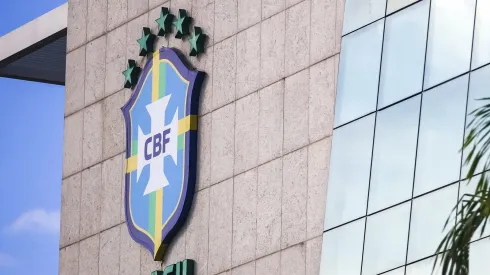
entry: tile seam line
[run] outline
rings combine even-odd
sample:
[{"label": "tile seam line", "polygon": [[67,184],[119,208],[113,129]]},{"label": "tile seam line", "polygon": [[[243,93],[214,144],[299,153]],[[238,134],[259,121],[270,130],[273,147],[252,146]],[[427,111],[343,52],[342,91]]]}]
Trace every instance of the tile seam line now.
[{"label": "tile seam line", "polygon": [[126,224],[126,221],[119,223],[110,227],[98,231],[97,233],[91,234],[88,236],[81,238],[78,240],[59,247],[59,251],[68,247],[76,244],[86,240],[94,236],[99,235],[104,232],[108,231],[124,224]]}]

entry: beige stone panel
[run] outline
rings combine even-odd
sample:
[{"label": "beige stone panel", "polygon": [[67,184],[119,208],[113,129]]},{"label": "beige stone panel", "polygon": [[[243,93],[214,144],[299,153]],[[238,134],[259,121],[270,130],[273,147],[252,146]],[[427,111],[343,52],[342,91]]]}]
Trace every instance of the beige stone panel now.
[{"label": "beige stone panel", "polygon": [[68,0],[68,9],[67,32],[67,53],[82,45],[86,42],[87,26],[87,0]]},{"label": "beige stone panel", "polygon": [[[287,155],[283,159],[283,178],[282,201],[282,234],[281,247],[284,248],[297,244],[306,240],[307,215],[308,165],[308,152],[307,148],[304,148]],[[319,208],[324,208],[323,205],[318,205]]]},{"label": "beige stone panel", "polygon": [[197,275],[206,275],[208,270],[208,252],[209,244],[208,240],[209,236],[209,221],[210,217],[209,215],[210,191],[209,193],[210,187],[196,193],[189,217],[188,226],[186,230],[186,259],[193,259],[196,263],[196,268],[195,270]]},{"label": "beige stone panel", "polygon": [[220,41],[235,34],[236,34],[238,25],[237,20],[238,19],[237,12],[238,14],[237,7],[238,7],[237,0],[215,0],[215,16],[214,37],[214,41]]},{"label": "beige stone panel", "polygon": [[331,138],[327,138],[325,139],[313,144],[308,147],[308,187],[307,210],[307,237],[308,239],[322,235],[324,227],[325,209],[326,200],[327,184],[329,172],[329,166],[331,142]]},{"label": "beige stone panel", "polygon": [[102,160],[102,138],[103,122],[102,103],[98,102],[84,109],[83,141],[83,168],[86,168],[95,164]]},{"label": "beige stone panel", "polygon": [[297,4],[303,1],[304,0],[286,0],[286,8],[288,8]]},{"label": "beige stone panel", "polygon": [[262,19],[265,19],[270,17],[284,10],[285,6],[286,0],[262,0]]},{"label": "beige stone panel", "polygon": [[161,262],[157,261],[154,261],[153,257],[149,251],[144,247],[140,245],[140,251],[141,267],[140,271],[141,270],[140,274],[143,275],[151,274],[153,271],[158,270],[162,270],[162,266]]},{"label": "beige stone panel", "polygon": [[241,266],[234,268],[231,273],[233,275],[255,275],[255,261],[251,261],[253,262],[250,262]]},{"label": "beige stone panel", "polygon": [[127,21],[128,9],[127,0],[107,0],[108,2],[107,26],[107,30],[110,31],[120,26]]},{"label": "beige stone panel", "polygon": [[307,145],[309,140],[308,135],[308,115],[309,93],[309,69],[306,69],[298,73],[287,78],[285,82],[284,109],[284,152],[287,153]]},{"label": "beige stone panel", "polygon": [[277,159],[258,167],[258,173],[257,196],[257,239],[256,258],[261,257],[280,250],[281,234],[281,210],[282,176],[282,159]]},{"label": "beige stone panel", "polygon": [[100,234],[100,239],[99,262],[99,274],[110,275],[119,275],[120,257],[120,227],[118,226],[110,229],[101,233]]},{"label": "beige stone panel", "polygon": [[79,264],[78,266],[79,254],[79,243],[76,243],[72,245],[67,247],[60,250],[59,263],[59,275],[69,275],[78,274]]},{"label": "beige stone panel", "polygon": [[214,46],[213,78],[213,109],[219,108],[235,100],[236,76],[236,35],[219,43]]},{"label": "beige stone panel", "polygon": [[87,44],[86,49],[86,56],[85,79],[85,105],[87,106],[95,102],[100,100],[104,97],[105,81],[105,75],[106,45],[107,41],[106,36],[102,36]]},{"label": "beige stone panel", "polygon": [[121,189],[124,182],[123,173],[123,154],[120,154],[110,159],[109,159],[102,163],[102,193],[101,216],[101,230],[117,225],[121,222],[120,213],[122,200],[121,193]]},{"label": "beige stone panel", "polygon": [[309,137],[310,143],[332,135],[333,131],[335,96],[336,89],[335,86],[335,80],[337,77],[335,67],[335,58],[332,57],[315,65],[310,68],[310,81],[309,85],[310,89],[309,98]]},{"label": "beige stone panel", "polygon": [[[284,65],[285,55],[285,12],[282,12],[266,20],[261,22],[261,86],[264,87],[269,85],[279,80],[284,77],[285,63]],[[264,3],[270,0],[264,0],[263,3]]]},{"label": "beige stone panel", "polygon": [[[309,66],[310,42],[310,0],[306,0],[286,10],[286,33],[285,52],[288,53],[285,57],[285,75],[289,76]],[[317,28],[321,28],[319,25]]]},{"label": "beige stone panel", "polygon": [[82,159],[83,137],[83,110],[76,113],[65,118],[64,125],[64,131],[63,154],[63,168],[62,174],[64,178],[82,170]]},{"label": "beige stone panel", "polygon": [[209,244],[208,267],[208,274],[215,274],[231,268],[232,240],[232,221],[233,199],[233,179],[229,179],[216,185],[215,185],[210,188],[210,210],[209,233]]},{"label": "beige stone panel", "polygon": [[238,30],[240,31],[248,28],[260,22],[261,20],[261,0],[238,0]]},{"label": "beige stone panel", "polygon": [[107,24],[107,14],[108,10],[107,3],[108,0],[88,0],[88,4],[87,27],[87,41],[91,41],[97,37],[102,35],[106,32]]},{"label": "beige stone panel", "polygon": [[306,275],[305,271],[305,265],[306,252],[305,250],[306,246],[303,242],[297,245],[289,248],[285,250],[281,251],[281,275],[291,274],[300,275],[304,274]]},{"label": "beige stone panel", "polygon": [[185,232],[186,230],[186,226],[183,226],[171,242],[165,253],[162,266],[164,267],[185,260],[186,254],[186,236]]},{"label": "beige stone panel", "polygon": [[192,63],[196,68],[196,69],[205,73],[205,77],[201,88],[200,95],[199,114],[202,115],[209,113],[213,110],[213,63],[214,47],[210,47],[205,50],[205,52],[197,57],[191,57],[190,59]]},{"label": "beige stone panel", "polygon": [[148,12],[149,10],[149,1],[139,0],[126,0],[128,1],[127,6],[128,4],[128,18],[134,18]]},{"label": "beige stone panel", "polygon": [[61,188],[61,211],[60,218],[61,216],[60,233],[60,247],[64,247],[75,242],[79,240],[80,216],[80,207],[81,185],[81,172],[63,180]]},{"label": "beige stone panel", "polygon": [[198,151],[197,174],[197,185],[196,189],[199,190],[209,187],[211,180],[211,148],[212,126],[212,116],[210,113],[199,118],[198,139]]},{"label": "beige stone panel", "polygon": [[319,26],[311,28],[310,57],[310,64],[313,64],[322,60],[330,56],[339,51],[336,48],[337,39],[340,40],[339,34],[336,29],[337,20],[336,19],[336,0],[311,0],[311,26]]},{"label": "beige stone panel", "polygon": [[99,250],[99,235],[97,234],[80,242],[79,250],[80,248],[79,257],[79,275],[89,275],[98,274]]},{"label": "beige stone panel", "polygon": [[260,149],[258,152],[258,163],[261,164],[281,156],[283,147],[283,132],[284,122],[283,117],[284,107],[284,81],[280,81],[263,89],[259,93],[260,100],[259,121],[259,141]]},{"label": "beige stone panel", "polygon": [[169,7],[170,3],[170,0],[149,0],[149,7],[150,9],[154,8],[158,8],[162,6]]},{"label": "beige stone panel", "polygon": [[[146,14],[141,15],[130,21],[127,25],[126,46],[126,53],[127,59],[131,59],[136,60],[137,64],[142,68],[144,67],[146,63],[148,58],[140,56],[139,55],[140,50],[140,46],[138,42],[138,39],[142,38],[143,28],[145,27],[149,27],[148,22],[148,13],[144,13]],[[152,33],[155,35],[157,33]],[[148,56],[152,57],[150,54]],[[123,81],[121,85],[125,82]],[[128,0],[133,1],[135,0]],[[138,0],[136,1],[142,1]]]},{"label": "beige stone panel", "polygon": [[265,275],[280,274],[281,262],[281,256],[279,251],[278,253],[272,254],[257,260],[256,263],[256,275]]},{"label": "beige stone panel", "polygon": [[103,142],[103,155],[104,159],[111,157],[124,151],[125,149],[125,132],[126,132],[123,114],[122,113],[121,108],[125,103],[125,91],[123,90],[107,98],[103,102],[104,123]]},{"label": "beige stone panel", "polygon": [[306,242],[306,274],[320,274],[321,253],[322,251],[322,235],[320,235],[320,236],[314,239],[310,240]]},{"label": "beige stone panel", "polygon": [[237,83],[236,88],[236,95],[238,99],[258,90],[260,87],[260,24],[258,24],[242,32],[237,35],[237,41],[240,41],[237,45],[237,74],[236,79]]},{"label": "beige stone panel", "polygon": [[[201,27],[203,33],[207,35],[207,41],[206,45],[214,45],[214,40],[215,6],[215,0],[192,0],[192,15],[194,24],[192,25]],[[194,31],[192,29],[191,33]]]},{"label": "beige stone panel", "polygon": [[85,63],[86,47],[81,47],[67,54],[66,59],[66,71],[65,102],[65,117],[81,109],[85,106],[84,103],[84,92],[85,70]]},{"label": "beige stone panel", "polygon": [[[124,77],[122,73],[127,68],[126,49],[126,33],[127,25],[124,25],[108,33],[107,38],[106,63],[105,90],[105,96],[108,96],[124,88]],[[135,57],[127,57],[133,59]]]},{"label": "beige stone panel", "polygon": [[257,169],[253,169],[235,177],[234,181],[233,224],[232,266],[238,266],[251,261],[255,259],[257,232]]},{"label": "beige stone panel", "polygon": [[230,104],[212,113],[211,158],[211,183],[216,183],[231,177],[233,175],[234,159],[234,148],[235,104]]},{"label": "beige stone panel", "polygon": [[[141,268],[140,259],[140,245],[133,240],[130,235],[126,224],[123,224],[119,226],[120,228],[120,256],[119,275],[140,275],[140,266]],[[149,272],[144,275],[150,274]]]},{"label": "beige stone panel", "polygon": [[235,162],[234,171],[235,175],[243,172],[257,166],[258,154],[259,146],[258,141],[259,107],[259,98],[258,93],[254,93],[237,101],[236,102],[235,140]]},{"label": "beige stone panel", "polygon": [[101,164],[97,164],[97,165],[83,171],[82,174],[81,208],[80,223],[80,238],[82,239],[98,233],[100,229],[101,200],[102,196],[101,187]]}]

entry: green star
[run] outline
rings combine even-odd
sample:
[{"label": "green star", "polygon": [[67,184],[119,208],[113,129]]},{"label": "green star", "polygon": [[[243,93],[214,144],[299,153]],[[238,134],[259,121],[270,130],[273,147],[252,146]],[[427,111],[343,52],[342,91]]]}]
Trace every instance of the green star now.
[{"label": "green star", "polygon": [[206,36],[202,33],[202,29],[199,27],[195,26],[194,28],[194,32],[193,36],[189,39],[189,42],[191,46],[190,56],[198,56],[199,54],[204,52],[204,44]]},{"label": "green star", "polygon": [[139,74],[141,70],[140,69],[137,65],[135,61],[136,60],[129,59],[127,69],[121,74],[123,74],[125,78],[124,87],[127,88],[131,88],[135,86],[137,82]]},{"label": "green star", "polygon": [[142,36],[141,38],[137,40],[139,45],[140,45],[140,51],[139,56],[145,56],[149,53],[154,51],[154,47],[155,35],[151,33],[150,29],[146,27],[143,28]]},{"label": "green star", "polygon": [[172,32],[172,27],[171,29],[173,18],[174,18],[173,14],[171,14],[168,8],[162,6],[160,16],[159,18],[155,20],[157,22],[158,26],[158,31],[157,35],[160,36],[164,36],[167,34]]},{"label": "green star", "polygon": [[177,31],[175,38],[181,39],[185,36],[189,35],[189,26],[191,21],[191,17],[188,17],[185,9],[179,9],[179,12],[176,20],[173,21],[173,23],[176,27]]}]

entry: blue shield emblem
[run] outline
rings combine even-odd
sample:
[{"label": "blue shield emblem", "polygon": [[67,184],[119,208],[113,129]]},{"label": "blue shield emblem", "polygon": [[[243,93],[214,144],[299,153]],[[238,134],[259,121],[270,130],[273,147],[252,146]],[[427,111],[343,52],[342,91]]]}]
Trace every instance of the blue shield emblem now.
[{"label": "blue shield emblem", "polygon": [[126,155],[127,161],[125,179],[125,211],[128,229],[133,239],[148,249],[156,260],[161,260],[170,242],[184,222],[191,206],[195,189],[197,149],[197,119],[200,90],[205,73],[190,70],[183,61],[184,60],[174,49],[162,48],[149,59],[139,78],[138,83],[130,99],[122,108],[126,125]]}]

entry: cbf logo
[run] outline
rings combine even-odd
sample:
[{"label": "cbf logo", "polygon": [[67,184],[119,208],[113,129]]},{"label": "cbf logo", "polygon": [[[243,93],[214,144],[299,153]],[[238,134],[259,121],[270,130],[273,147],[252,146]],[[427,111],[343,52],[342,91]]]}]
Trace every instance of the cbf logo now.
[{"label": "cbf logo", "polygon": [[127,161],[125,193],[125,209],[128,228],[133,239],[147,248],[153,255],[155,260],[161,260],[170,242],[184,222],[192,203],[196,180],[197,122],[199,95],[204,73],[190,70],[184,64],[175,50],[162,47],[147,63],[141,74],[140,79],[130,99],[122,109],[125,118],[127,143],[126,151]]}]

